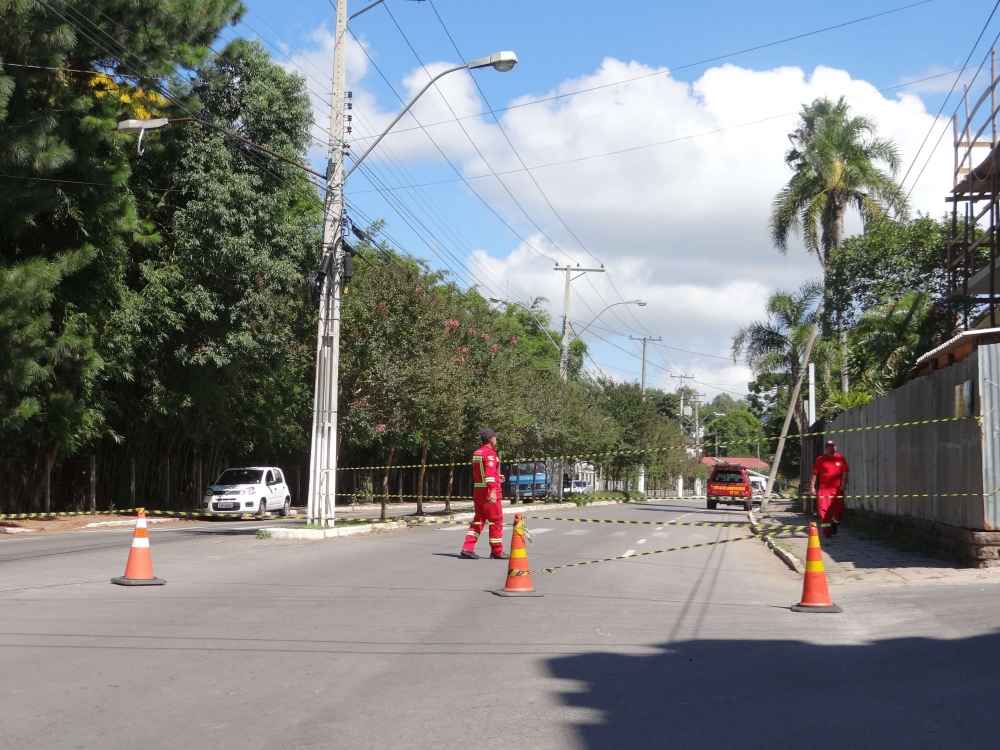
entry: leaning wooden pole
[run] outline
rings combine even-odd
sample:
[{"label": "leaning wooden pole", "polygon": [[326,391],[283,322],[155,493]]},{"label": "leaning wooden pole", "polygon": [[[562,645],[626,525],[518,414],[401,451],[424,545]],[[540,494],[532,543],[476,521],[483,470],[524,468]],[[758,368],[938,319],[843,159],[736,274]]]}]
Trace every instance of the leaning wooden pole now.
[{"label": "leaning wooden pole", "polygon": [[817,310],[806,346],[799,374],[794,384],[790,399],[789,406],[783,426],[771,468],[767,485],[761,504],[761,514],[766,513],[782,454],[786,438],[797,402],[804,376],[807,371],[813,345],[818,334],[819,323],[823,312],[823,304],[821,303]]}]

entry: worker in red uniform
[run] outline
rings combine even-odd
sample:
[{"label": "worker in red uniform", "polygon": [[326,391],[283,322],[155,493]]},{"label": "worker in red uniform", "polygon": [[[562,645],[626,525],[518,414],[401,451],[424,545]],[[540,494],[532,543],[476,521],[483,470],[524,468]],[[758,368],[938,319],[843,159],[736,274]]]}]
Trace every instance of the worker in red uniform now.
[{"label": "worker in red uniform", "polygon": [[829,439],[825,445],[825,452],[816,459],[813,469],[812,492],[816,498],[824,536],[828,538],[837,533],[838,525],[842,520],[844,509],[844,495],[849,473],[849,468],[845,457],[837,452],[835,442]]},{"label": "worker in red uniform", "polygon": [[500,473],[500,461],[496,451],[497,435],[492,429],[486,428],[481,433],[481,447],[474,452],[472,461],[473,481],[474,519],[468,530],[461,554],[463,558],[478,559],[479,555],[474,550],[485,523],[488,528],[488,537],[491,550],[491,559],[506,559],[510,556],[503,553],[503,532],[502,485],[504,478]]}]

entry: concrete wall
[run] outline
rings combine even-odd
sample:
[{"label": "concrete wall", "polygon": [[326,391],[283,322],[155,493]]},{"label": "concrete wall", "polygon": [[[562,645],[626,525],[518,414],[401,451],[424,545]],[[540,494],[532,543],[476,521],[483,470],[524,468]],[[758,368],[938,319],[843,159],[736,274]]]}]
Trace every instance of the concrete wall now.
[{"label": "concrete wall", "polygon": [[[899,389],[871,403],[842,413],[826,426],[826,436],[836,442],[839,450],[847,459],[851,470],[846,507],[891,516],[907,516],[977,530],[996,528],[996,502],[991,499],[988,514],[984,491],[984,448],[982,431],[976,418],[912,426],[872,428],[900,423],[953,417],[955,413],[955,386],[972,381],[972,415],[980,414],[980,394],[985,384],[990,390],[987,403],[998,388],[984,382],[1000,383],[1000,366],[992,376],[980,374],[980,359],[1000,365],[1000,345],[985,345],[960,362],[909,382]],[[995,433],[998,412],[986,404],[987,420]],[[987,476],[994,477],[995,458],[987,458]],[[989,456],[995,455],[992,437],[988,440]]]}]

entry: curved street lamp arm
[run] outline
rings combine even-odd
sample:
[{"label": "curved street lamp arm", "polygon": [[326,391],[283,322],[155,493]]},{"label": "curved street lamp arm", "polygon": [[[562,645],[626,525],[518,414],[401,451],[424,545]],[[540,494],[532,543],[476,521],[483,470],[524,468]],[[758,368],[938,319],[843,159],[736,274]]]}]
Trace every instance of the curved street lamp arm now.
[{"label": "curved street lamp arm", "polygon": [[619,302],[617,303],[613,303],[609,305],[596,315],[594,319],[583,328],[580,332],[576,334],[576,339],[579,339],[586,330],[594,323],[598,320],[603,313],[615,306],[617,306],[625,304],[629,304],[629,302]]},{"label": "curved street lamp arm", "polygon": [[367,149],[344,174],[343,181],[345,182],[352,173],[409,110],[418,99],[438,80],[446,75],[459,70],[466,69],[469,65],[461,65],[446,70],[433,77],[411,100],[395,118],[389,126],[371,143]]}]

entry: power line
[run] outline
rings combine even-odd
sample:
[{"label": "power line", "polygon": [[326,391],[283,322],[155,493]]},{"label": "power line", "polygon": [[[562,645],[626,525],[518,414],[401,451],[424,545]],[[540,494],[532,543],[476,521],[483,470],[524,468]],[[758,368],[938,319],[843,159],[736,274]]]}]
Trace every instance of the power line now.
[{"label": "power line", "polygon": [[[497,109],[496,112],[502,112],[578,95],[660,75],[666,75],[676,71],[685,69],[756,51],[853,25],[884,16],[900,12],[932,2],[934,0],[921,0],[921,1],[849,21],[796,35],[771,42],[705,59],[700,61],[685,64],[660,70],[610,83],[555,95]],[[467,117],[483,117],[482,113]]]}]

